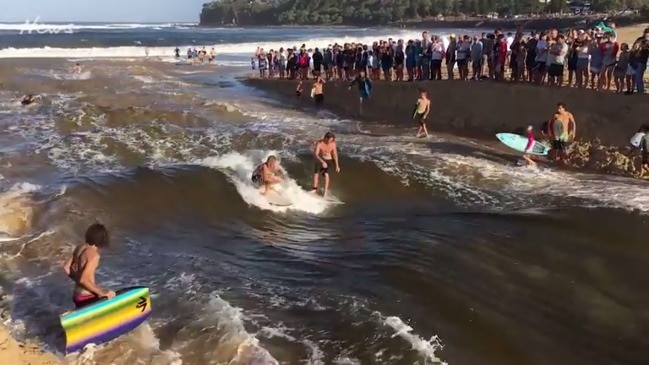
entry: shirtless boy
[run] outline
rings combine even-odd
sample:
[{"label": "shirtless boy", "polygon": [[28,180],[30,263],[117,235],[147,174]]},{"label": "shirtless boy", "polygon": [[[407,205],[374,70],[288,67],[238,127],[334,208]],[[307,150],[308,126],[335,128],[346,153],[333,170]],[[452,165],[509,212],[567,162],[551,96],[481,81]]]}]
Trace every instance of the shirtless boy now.
[{"label": "shirtless boy", "polygon": [[319,76],[318,76],[312,87],[312,95],[315,102],[316,106],[321,106],[324,100],[324,98],[323,87],[325,82],[323,78]]},{"label": "shirtless boy", "polygon": [[263,186],[263,190],[260,193],[265,196],[270,188],[271,190],[273,185],[283,182],[282,176],[285,174],[279,165],[275,156],[272,155],[267,158],[266,162],[260,165],[253,171],[251,179],[253,183]]},{"label": "shirtless boy", "polygon": [[568,142],[574,140],[576,133],[576,124],[573,114],[567,111],[565,104],[561,103],[557,103],[557,109],[553,115],[549,122],[549,128],[552,135],[552,150],[550,156],[552,160],[556,160],[558,156],[560,161],[565,161],[566,157],[565,149],[566,149]]},{"label": "shirtless boy", "polygon": [[81,74],[82,70],[81,65],[78,63],[77,62],[73,69],[73,73],[76,74]]},{"label": "shirtless boy", "polygon": [[319,175],[322,174],[325,179],[325,186],[323,196],[326,196],[327,192],[329,191],[330,183],[329,169],[334,162],[336,172],[340,172],[339,162],[335,140],[335,135],[331,132],[327,132],[322,140],[320,140],[315,144],[314,153],[315,162],[313,180],[313,192],[317,193],[319,186]]},{"label": "shirtless boy", "polygon": [[85,242],[74,249],[72,257],[67,260],[64,265],[64,270],[68,277],[74,281],[75,285],[73,299],[76,308],[80,308],[91,304],[103,298],[111,298],[115,297],[115,292],[103,289],[95,284],[95,272],[99,266],[100,254],[102,249],[109,247],[109,235],[107,230],[104,225],[96,223],[90,226],[87,230],[85,236]]},{"label": "shirtless boy", "polygon": [[418,98],[413,118],[419,123],[419,128],[416,134],[416,139],[424,134],[427,139],[429,137],[426,126],[425,122],[428,115],[430,111],[430,101],[427,96],[427,92],[424,90],[420,90],[419,100]]}]

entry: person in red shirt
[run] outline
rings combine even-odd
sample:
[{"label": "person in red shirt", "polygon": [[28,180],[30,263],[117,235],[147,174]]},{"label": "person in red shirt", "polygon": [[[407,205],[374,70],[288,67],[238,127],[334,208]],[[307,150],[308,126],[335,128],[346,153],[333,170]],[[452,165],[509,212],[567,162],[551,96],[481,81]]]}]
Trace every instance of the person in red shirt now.
[{"label": "person in red shirt", "polygon": [[504,79],[505,65],[506,60],[507,56],[507,45],[504,34],[499,34],[497,40],[496,44],[494,47],[494,57],[496,61],[495,74],[495,78],[500,81]]},{"label": "person in red shirt", "polygon": [[536,163],[534,162],[529,154],[527,154],[532,148],[533,145],[535,141],[535,139],[533,131],[533,126],[529,125],[527,128],[526,133],[527,139],[528,137],[528,142],[526,146],[525,151],[526,152],[522,157],[526,162],[528,166],[536,166]]}]

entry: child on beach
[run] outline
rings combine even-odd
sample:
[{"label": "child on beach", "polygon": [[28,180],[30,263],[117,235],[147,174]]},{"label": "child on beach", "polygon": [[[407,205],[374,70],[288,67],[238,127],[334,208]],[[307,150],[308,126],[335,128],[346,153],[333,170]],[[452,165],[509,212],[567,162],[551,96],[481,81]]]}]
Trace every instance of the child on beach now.
[{"label": "child on beach", "polygon": [[303,90],[303,82],[300,80],[297,85],[295,92],[295,93],[297,97],[301,97]]},{"label": "child on beach", "polygon": [[522,157],[526,162],[528,167],[529,166],[536,166],[536,164],[528,153],[532,148],[534,144],[535,140],[534,134],[533,131],[533,126],[529,125],[527,128],[526,132],[526,136],[528,140],[527,144],[525,148],[525,152]]},{"label": "child on beach", "polygon": [[629,47],[627,43],[623,43],[621,46],[621,52],[618,60],[613,72],[614,74],[614,80],[616,88],[616,93],[620,94],[624,92],[627,71],[629,67],[630,56]]}]

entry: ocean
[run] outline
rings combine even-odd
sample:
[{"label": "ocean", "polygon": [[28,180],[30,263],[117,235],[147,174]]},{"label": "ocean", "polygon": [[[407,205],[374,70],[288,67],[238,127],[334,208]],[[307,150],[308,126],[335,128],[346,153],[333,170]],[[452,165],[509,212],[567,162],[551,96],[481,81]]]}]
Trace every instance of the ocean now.
[{"label": "ocean", "polygon": [[[152,290],[153,314],[145,325],[113,342],[65,358],[70,364],[450,364],[454,365],[589,364],[646,364],[649,345],[647,213],[649,208],[646,183],[632,179],[543,168],[521,168],[493,154],[474,152],[482,142],[434,134],[428,142],[412,138],[413,130],[340,118],[325,111],[296,110],[270,95],[242,84],[237,77],[250,75],[250,58],[256,47],[275,48],[304,44],[315,47],[348,40],[406,39],[418,37],[422,30],[297,27],[259,28],[198,28],[188,24],[42,24],[28,32],[22,24],[0,24],[0,231],[0,283],[10,315],[7,323],[16,336],[37,339],[49,350],[60,353],[59,314],[71,309],[71,285],[60,267],[89,224],[102,221],[112,233],[113,246],[103,253],[97,283],[111,289],[143,284]],[[313,143],[329,131],[336,133],[341,156],[341,172],[332,176],[332,192],[343,204],[335,204],[309,194]],[[283,209],[269,205],[248,181],[253,168],[274,153],[290,176],[285,188],[294,206]],[[194,47],[217,50],[217,65],[191,65],[173,57],[174,48]],[[22,108],[18,98],[27,92],[42,96],[37,104]],[[79,61],[85,73],[73,76],[69,69]],[[461,33],[466,30],[448,29],[437,33]]]}]

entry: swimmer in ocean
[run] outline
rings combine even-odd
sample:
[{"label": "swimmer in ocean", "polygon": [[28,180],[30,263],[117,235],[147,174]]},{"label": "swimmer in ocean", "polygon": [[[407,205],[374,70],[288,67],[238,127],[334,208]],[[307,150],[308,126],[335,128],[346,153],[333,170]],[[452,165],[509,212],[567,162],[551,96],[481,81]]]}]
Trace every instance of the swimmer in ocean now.
[{"label": "swimmer in ocean", "polygon": [[73,73],[76,74],[80,74],[82,71],[81,65],[78,63],[77,62],[73,69]]},{"label": "swimmer in ocean", "polygon": [[251,178],[252,182],[257,185],[264,187],[260,194],[266,195],[269,189],[272,189],[272,186],[282,182],[283,181],[284,171],[279,165],[276,157],[272,155],[267,158],[266,162],[258,166],[253,172]]},{"label": "swimmer in ocean", "polygon": [[103,289],[96,285],[95,280],[95,272],[99,266],[100,257],[101,251],[109,246],[109,234],[104,225],[97,223],[90,226],[85,233],[85,243],[77,246],[74,250],[71,257],[66,261],[63,268],[68,277],[74,281],[75,285],[73,299],[76,308],[80,308],[94,303],[103,298],[113,298],[117,294],[113,291]]},{"label": "swimmer in ocean", "polygon": [[21,103],[24,106],[26,106],[31,104],[35,102],[35,98],[32,94],[28,94],[22,98]]},{"label": "swimmer in ocean", "polygon": [[325,179],[325,187],[322,195],[326,196],[329,190],[330,182],[329,170],[335,163],[335,171],[340,172],[335,136],[332,132],[327,132],[322,140],[320,140],[315,144],[314,153],[315,162],[313,180],[313,192],[317,193],[319,186],[319,176],[323,175]]}]

